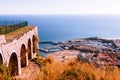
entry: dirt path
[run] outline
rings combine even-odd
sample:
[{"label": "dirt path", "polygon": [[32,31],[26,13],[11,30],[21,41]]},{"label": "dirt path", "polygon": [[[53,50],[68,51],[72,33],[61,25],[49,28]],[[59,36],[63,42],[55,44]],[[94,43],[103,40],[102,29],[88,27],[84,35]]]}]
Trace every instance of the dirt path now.
[{"label": "dirt path", "polygon": [[22,69],[22,74],[18,76],[16,76],[14,77],[18,80],[20,79],[25,80],[40,80],[40,69],[38,65],[31,61],[29,61],[29,65],[23,68]]}]

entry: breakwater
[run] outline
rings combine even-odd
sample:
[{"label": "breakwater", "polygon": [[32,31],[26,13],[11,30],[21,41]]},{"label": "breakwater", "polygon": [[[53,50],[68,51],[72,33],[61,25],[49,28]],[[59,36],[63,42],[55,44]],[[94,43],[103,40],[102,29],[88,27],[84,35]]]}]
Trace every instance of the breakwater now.
[{"label": "breakwater", "polygon": [[47,44],[49,46],[46,46],[39,48],[39,51],[46,53],[49,53],[58,51],[62,51],[64,49],[60,46],[64,43],[62,42],[57,42],[49,41],[45,41],[43,42],[39,42],[40,45],[46,45]]}]

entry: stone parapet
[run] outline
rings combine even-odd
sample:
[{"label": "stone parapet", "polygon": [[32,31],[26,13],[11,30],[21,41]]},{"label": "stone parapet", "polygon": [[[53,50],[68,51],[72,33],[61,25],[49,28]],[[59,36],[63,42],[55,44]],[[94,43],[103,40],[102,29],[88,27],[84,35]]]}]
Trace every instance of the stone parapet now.
[{"label": "stone parapet", "polygon": [[4,43],[6,43],[5,35],[0,35],[0,45]]}]

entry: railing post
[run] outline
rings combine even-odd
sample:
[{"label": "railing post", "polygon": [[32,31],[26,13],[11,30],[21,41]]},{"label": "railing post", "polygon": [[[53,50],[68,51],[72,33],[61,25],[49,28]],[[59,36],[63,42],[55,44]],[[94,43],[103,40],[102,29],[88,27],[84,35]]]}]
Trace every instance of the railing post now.
[{"label": "railing post", "polygon": [[0,34],[2,34],[2,29],[0,29]]},{"label": "railing post", "polygon": [[5,30],[6,28],[5,35],[7,32],[7,21],[5,21]]},{"label": "railing post", "polygon": [[21,26],[21,22],[20,20],[19,27],[18,29],[21,28],[22,24]]},{"label": "railing post", "polygon": [[26,21],[26,26],[28,26],[28,21]]}]

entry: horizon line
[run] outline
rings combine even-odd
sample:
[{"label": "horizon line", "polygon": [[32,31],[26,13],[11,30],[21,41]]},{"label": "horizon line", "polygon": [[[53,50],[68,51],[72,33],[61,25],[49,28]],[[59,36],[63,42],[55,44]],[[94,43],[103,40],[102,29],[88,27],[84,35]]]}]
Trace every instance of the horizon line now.
[{"label": "horizon line", "polygon": [[107,16],[105,15],[109,16],[113,15],[116,16],[120,15],[120,14],[0,14],[1,15],[12,15],[10,16],[15,15],[104,15]]}]

